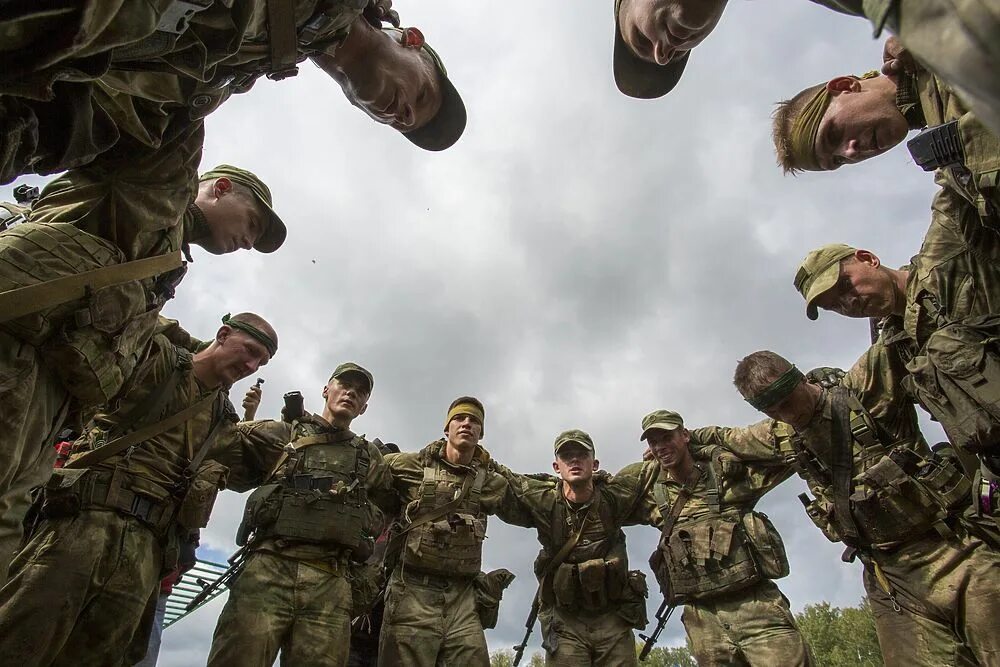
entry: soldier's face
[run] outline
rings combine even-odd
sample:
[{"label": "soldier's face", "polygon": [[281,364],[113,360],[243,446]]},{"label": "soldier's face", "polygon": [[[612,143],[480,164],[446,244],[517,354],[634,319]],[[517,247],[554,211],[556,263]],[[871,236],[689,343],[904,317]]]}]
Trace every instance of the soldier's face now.
[{"label": "soldier's face", "polygon": [[348,100],[366,113],[377,122],[389,125],[403,133],[422,127],[436,115],[441,106],[442,96],[437,70],[432,61],[417,48],[406,47],[398,41],[398,34],[379,31],[373,48],[364,61],[363,65],[350,70],[350,76],[340,82]]},{"label": "soldier's face", "polygon": [[553,469],[560,477],[564,481],[570,484],[589,482],[593,477],[594,473],[599,467],[599,463],[594,457],[594,453],[577,443],[568,443],[560,448],[553,463]]},{"label": "soldier's face", "polygon": [[245,333],[224,325],[219,331],[216,340],[219,345],[216,360],[216,373],[224,386],[231,386],[236,382],[249,376],[268,363],[270,355],[266,347],[256,339]]},{"label": "soldier's face", "polygon": [[767,416],[778,421],[784,422],[799,430],[807,426],[813,417],[821,390],[819,386],[803,381],[783,400],[761,411]]},{"label": "soldier's face", "polygon": [[230,253],[240,249],[251,249],[263,231],[269,219],[260,208],[253,196],[248,193],[236,190],[228,179],[220,177],[211,188],[200,190],[195,203],[202,212],[208,226],[209,236],[193,241],[209,252],[218,255]]},{"label": "soldier's face", "polygon": [[690,437],[689,431],[682,426],[673,430],[655,429],[649,431],[646,441],[654,457],[660,464],[662,468],[668,469],[679,465],[692,457],[688,448]]},{"label": "soldier's face", "polygon": [[474,447],[480,440],[482,436],[482,424],[474,416],[463,414],[455,417],[448,423],[446,431],[448,443],[456,448],[467,448]]},{"label": "soldier's face", "polygon": [[324,389],[323,396],[326,401],[327,412],[334,417],[345,419],[349,421],[363,414],[367,408],[367,403],[370,394],[367,381],[362,375],[354,373],[346,373],[331,380]]},{"label": "soldier's face", "polygon": [[817,298],[814,303],[819,308],[853,318],[876,317],[883,317],[893,313],[896,300],[896,292],[890,276],[886,271],[880,270],[880,259],[868,251],[860,250],[853,256],[840,261],[840,275],[836,284]]},{"label": "soldier's face", "polygon": [[826,84],[835,93],[820,123],[816,139],[816,152],[820,166],[827,170],[834,170],[845,164],[853,164],[882,154],[902,141],[908,132],[908,123],[895,106],[894,98],[886,95],[884,90],[871,82],[879,79],[859,80],[853,77],[839,77]]},{"label": "soldier's face", "polygon": [[663,66],[701,43],[716,26],[726,5],[726,0],[622,0],[619,10],[619,27],[624,42],[637,57]]}]

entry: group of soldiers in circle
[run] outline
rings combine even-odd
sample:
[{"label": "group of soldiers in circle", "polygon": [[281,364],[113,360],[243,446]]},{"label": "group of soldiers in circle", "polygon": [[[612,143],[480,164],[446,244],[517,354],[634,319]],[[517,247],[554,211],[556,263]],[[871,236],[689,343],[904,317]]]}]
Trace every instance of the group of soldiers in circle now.
[{"label": "group of soldiers in circle", "polygon": [[[779,105],[772,128],[778,160],[786,172],[831,170],[881,154],[908,137],[911,155],[940,185],[923,245],[905,268],[888,268],[870,250],[829,243],[808,254],[793,276],[812,320],[820,309],[877,322],[872,345],[849,370],[804,373],[772,351],[750,353],[734,370],[735,389],[767,418],[751,426],[686,428],[681,414],[665,409],[644,416],[637,431],[649,458],[611,475],[599,470],[595,444],[583,430],[566,431],[554,439],[554,476],[512,473],[481,448],[486,409],[474,397],[458,397],[444,413],[444,437],[415,452],[399,452],[351,432],[352,421],[365,412],[375,379],[364,367],[346,361],[330,374],[319,415],[289,406],[281,420],[239,420],[226,392],[277,354],[277,330],[255,313],[227,315],[212,341],[198,341],[159,312],[183,278],[190,243],[219,255],[252,248],[267,254],[280,248],[287,231],[265,184],[248,170],[224,164],[198,176],[206,117],[235,93],[248,93],[260,77],[281,81],[308,57],[340,84],[348,100],[425,151],[448,149],[463,133],[467,111],[440,58],[417,28],[403,28],[389,0],[57,0],[0,7],[0,180],[65,171],[26,206],[5,205],[0,250],[0,662],[13,665],[133,665],[145,657],[161,578],[189,561],[220,489],[252,490],[238,533],[240,566],[214,635],[210,665],[318,665],[375,664],[374,652],[350,654],[351,623],[381,604],[385,621],[375,644],[380,666],[488,665],[484,628],[493,627],[509,571],[480,572],[488,516],[536,530],[542,548],[534,565],[539,584],[528,629],[540,618],[547,665],[636,665],[633,629],[646,627],[646,579],[628,566],[623,525],[650,524],[662,531],[651,564],[664,599],[658,621],[680,604],[692,652],[700,665],[808,665],[813,659],[774,580],[789,573],[781,537],[755,503],[793,473],[807,480],[804,509],[828,539],[845,544],[844,560],[860,559],[886,665],[1000,665],[998,574],[1000,570],[1000,303],[1000,6],[990,0],[814,0],[892,33],[876,71],[814,84]],[[727,0],[614,0],[613,67],[617,87],[632,98],[661,98],[677,85],[694,51],[721,19]],[[918,429],[915,402],[942,424],[949,441],[930,447]],[[53,444],[68,425],[78,437],[58,454]]]}]

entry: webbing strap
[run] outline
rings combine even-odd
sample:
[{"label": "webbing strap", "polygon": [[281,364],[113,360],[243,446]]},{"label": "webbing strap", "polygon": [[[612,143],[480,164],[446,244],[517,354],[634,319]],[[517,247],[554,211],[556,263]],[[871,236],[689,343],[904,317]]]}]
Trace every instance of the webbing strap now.
[{"label": "webbing strap", "polygon": [[214,420],[210,429],[198,451],[185,468],[185,476],[189,477],[193,475],[201,464],[206,456],[217,435],[219,430],[226,419],[224,407],[225,397],[221,391],[216,394],[218,404]]},{"label": "webbing strap", "polygon": [[184,264],[180,250],[166,254],[102,267],[88,271],[10,290],[0,293],[0,323],[5,322],[85,297],[92,291],[133,281],[145,279],[177,269]]},{"label": "webbing strap", "polygon": [[[702,467],[696,464],[694,472],[685,483],[679,492],[668,516],[664,517],[664,521],[661,540],[664,544],[672,533],[673,528],[679,518],[680,514],[690,498],[694,489],[701,477],[703,472]],[[665,488],[662,493],[665,498]]]},{"label": "webbing strap", "polygon": [[193,405],[158,422],[144,427],[116,439],[99,448],[85,452],[73,457],[65,464],[64,468],[78,468],[91,467],[135,445],[150,439],[186,422],[216,399],[217,391],[207,396]]},{"label": "webbing strap", "polygon": [[273,80],[279,80],[296,75],[298,71],[296,65],[298,52],[297,47],[297,33],[295,19],[295,9],[296,3],[285,0],[267,0],[267,19],[270,53],[271,59],[269,72],[266,76]]},{"label": "webbing strap", "polygon": [[831,435],[831,458],[830,465],[832,482],[834,509],[843,542],[850,547],[857,547],[859,532],[851,510],[850,497],[853,491],[853,437],[850,426],[850,409],[848,405],[847,392],[841,389],[830,389],[832,406]]}]

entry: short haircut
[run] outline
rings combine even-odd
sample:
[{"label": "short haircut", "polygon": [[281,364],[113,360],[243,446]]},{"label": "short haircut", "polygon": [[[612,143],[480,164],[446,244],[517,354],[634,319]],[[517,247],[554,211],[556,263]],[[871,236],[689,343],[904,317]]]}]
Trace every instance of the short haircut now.
[{"label": "short haircut", "polygon": [[742,396],[746,398],[757,396],[771,385],[778,378],[792,368],[792,364],[785,358],[773,352],[767,350],[754,352],[738,362],[734,375],[733,383]]},{"label": "short haircut", "polygon": [[[242,322],[251,326],[257,329],[271,337],[277,347],[278,337],[272,325],[259,315],[251,312],[243,312],[229,317],[230,321]],[[237,328],[233,328],[235,333],[244,333],[242,334],[248,336],[251,335],[241,331]]]},{"label": "short haircut", "polygon": [[776,108],[772,115],[773,122],[772,135],[777,161],[785,174],[795,174],[802,170],[796,166],[790,143],[792,125],[805,105],[827,83],[822,83],[803,90],[791,98],[777,103]]}]

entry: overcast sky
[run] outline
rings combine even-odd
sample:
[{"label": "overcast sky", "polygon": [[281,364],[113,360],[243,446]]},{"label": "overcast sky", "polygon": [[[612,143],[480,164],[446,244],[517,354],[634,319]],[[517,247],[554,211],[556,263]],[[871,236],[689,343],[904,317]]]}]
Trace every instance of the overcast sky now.
[{"label": "overcast sky", "polygon": [[[440,436],[446,407],[459,394],[477,395],[486,403],[485,445],[499,461],[520,472],[550,470],[554,435],[571,427],[590,432],[603,467],[613,472],[641,456],[639,419],[657,407],[680,411],[689,426],[747,424],[759,418],[730,384],[736,361],[754,350],[772,348],[805,369],[820,365],[850,366],[868,345],[868,322],[825,315],[811,323],[791,283],[797,263],[809,249],[827,242],[845,242],[874,250],[889,265],[902,265],[916,252],[928,223],[933,180],[912,164],[904,148],[837,173],[783,177],[773,158],[769,118],[774,102],[823,79],[878,67],[882,51],[867,22],[838,15],[807,2],[733,0],[716,32],[694,52],[679,87],[661,101],[635,101],[619,94],[611,77],[612,3],[574,0],[479,2],[453,0],[398,0],[404,25],[418,26],[442,56],[470,111],[467,132],[455,146],[439,155],[421,151],[347,104],[336,85],[308,63],[298,77],[277,83],[262,78],[248,94],[234,97],[209,119],[203,170],[223,161],[252,169],[268,183],[290,233],[284,247],[270,257],[248,252],[217,258],[200,251],[167,314],[204,339],[212,337],[223,313],[250,310],[269,318],[280,334],[280,351],[258,375],[266,379],[259,417],[278,416],[283,392],[302,390],[309,410],[321,409],[320,390],[334,365],[352,359],[374,372],[375,392],[355,430],[414,451]],[[806,485],[795,477],[760,503],[785,538],[792,574],[778,582],[796,612],[812,602],[855,605],[862,595],[859,565],[847,565],[808,519],[795,497]],[[532,535],[493,520],[485,546],[485,568],[506,567],[518,575],[503,601],[499,626],[487,635],[492,651],[518,643],[535,585],[530,568],[538,547]],[[160,665],[172,667],[204,664],[221,599],[166,630]],[[202,556],[219,560],[230,552],[245,497],[224,491],[203,540]],[[651,527],[627,530],[632,566],[648,572],[650,618],[660,601],[646,562],[658,535]],[[679,613],[662,636],[664,646],[684,643]],[[231,391],[237,406],[253,377]]]}]

